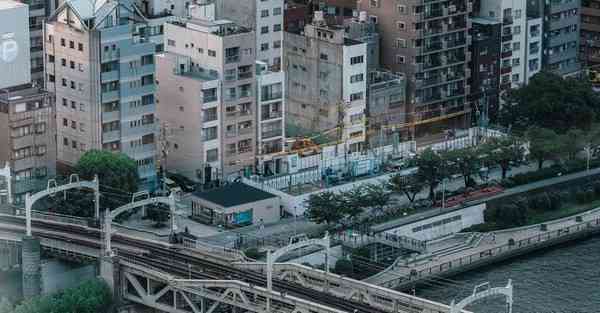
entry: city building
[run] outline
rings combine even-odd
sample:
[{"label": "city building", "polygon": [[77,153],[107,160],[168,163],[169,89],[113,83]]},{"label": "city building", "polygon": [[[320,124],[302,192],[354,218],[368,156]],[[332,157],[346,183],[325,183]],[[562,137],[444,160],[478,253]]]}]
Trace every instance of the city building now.
[{"label": "city building", "polygon": [[579,58],[578,53],[579,51],[581,0],[531,0],[527,2],[528,14],[543,17],[543,53],[542,68],[546,70],[552,71],[560,75],[567,75],[577,73],[580,68]]},{"label": "city building", "polygon": [[256,59],[274,67],[276,71],[281,67],[284,13],[284,0],[214,0],[217,12],[217,18],[222,19],[227,19],[235,22],[242,26],[254,30],[256,43]]},{"label": "city building", "polygon": [[369,72],[377,70],[380,68],[380,36],[377,29],[377,24],[372,20],[368,19],[366,11],[360,12],[358,17],[348,18],[343,21],[343,24],[346,30],[346,37],[358,41],[363,42],[367,44],[367,68]]},{"label": "city building", "polygon": [[471,50],[472,54],[471,65],[471,88],[470,101],[472,104],[474,113],[472,116],[474,124],[484,125],[491,120],[495,120],[499,106],[501,57],[502,51],[502,29],[503,23],[498,19],[487,17],[476,17],[472,19],[472,39]]},{"label": "city building", "polygon": [[580,58],[583,64],[588,66],[600,64],[600,0],[584,0],[581,4],[581,22],[580,45]]},{"label": "city building", "polygon": [[406,103],[406,80],[404,76],[386,71],[370,71],[368,76],[367,103],[366,114],[367,118],[369,147],[378,147],[393,144],[395,140],[400,140],[399,133],[396,125],[406,124],[406,120],[404,115],[398,114],[397,109],[405,107]]},{"label": "city building", "polygon": [[46,87],[56,95],[57,145],[58,170],[64,173],[74,166],[85,151],[92,149],[103,149],[123,152],[137,162],[139,176],[141,180],[140,188],[154,190],[156,186],[156,134],[158,130],[155,115],[155,74],[154,55],[156,46],[143,31],[147,28],[146,20],[134,4],[128,1],[108,1],[72,0],[63,3],[50,17],[45,29]]},{"label": "city building", "polygon": [[255,35],[252,30],[228,20],[214,20],[214,10],[197,8],[189,19],[165,24],[165,54],[157,57],[158,103],[158,115],[161,122],[174,131],[168,139],[169,150],[166,168],[170,171],[178,172],[194,180],[207,182],[213,180],[240,176],[254,171],[257,151],[257,120],[255,46]]},{"label": "city building", "polygon": [[0,90],[0,164],[5,164],[10,168],[14,182],[12,188],[14,204],[22,204],[26,192],[36,192],[46,187],[46,181],[56,174],[55,110],[53,95],[37,87],[30,87],[12,91],[7,89]]},{"label": "city building", "polygon": [[240,182],[235,182],[209,191],[199,192],[195,192],[191,195],[192,209],[191,219],[211,225],[220,225],[224,227],[239,227],[254,224],[258,224],[271,223],[279,221],[281,215],[280,200],[278,196],[251,186]]},{"label": "city building", "polygon": [[542,47],[543,19],[534,11],[532,12],[527,10],[527,3],[523,1],[503,0],[499,1],[495,0],[481,0],[478,4],[478,17],[485,18],[479,21],[484,24],[486,20],[494,19],[501,24],[502,32],[500,40],[501,42],[501,53],[500,57],[501,61],[501,78],[500,83],[502,92],[512,88],[517,88],[528,83],[530,78],[541,70],[542,54]]},{"label": "city building", "polygon": [[292,33],[286,32],[284,42],[284,70],[286,74],[286,129],[288,137],[296,136],[317,135],[326,139],[346,142],[353,152],[361,150],[365,139],[365,128],[364,113],[366,109],[367,69],[367,44],[345,37],[345,29],[340,26],[326,24],[320,11],[317,11],[312,23],[305,26],[303,33]]},{"label": "city building", "polygon": [[302,31],[307,23],[307,17],[309,14],[309,8],[306,4],[293,2],[287,2],[284,11],[284,30],[287,32],[298,33]]},{"label": "city building", "polygon": [[13,87],[30,83],[31,79],[30,66],[30,49],[29,14],[29,10],[27,5],[16,1],[0,1],[0,74],[0,88],[6,88]]},{"label": "city building", "polygon": [[399,115],[404,116],[406,123],[397,126],[401,131],[401,136],[404,140],[427,137],[433,140],[442,138],[444,130],[469,127],[470,106],[468,102],[470,69],[469,70],[470,54],[468,47],[471,39],[469,33],[471,26],[469,17],[473,8],[471,0],[450,0],[438,1],[404,0],[391,1],[375,0],[359,0],[358,11],[366,11],[370,19],[376,21],[381,38],[381,62],[383,67],[397,73],[403,73],[407,80],[407,100],[405,106],[397,110]]},{"label": "city building", "polygon": [[[36,86],[43,86],[44,82],[44,71],[43,34],[43,23],[47,18],[56,8],[58,1],[54,0],[19,0],[17,1],[28,5],[29,11],[29,18],[30,48],[31,81]],[[6,1],[11,2],[11,0]]]}]

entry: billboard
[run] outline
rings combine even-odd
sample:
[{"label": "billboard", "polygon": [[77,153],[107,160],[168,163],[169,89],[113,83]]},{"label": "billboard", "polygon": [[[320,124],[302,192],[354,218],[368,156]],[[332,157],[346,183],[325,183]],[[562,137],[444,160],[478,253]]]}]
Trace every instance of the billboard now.
[{"label": "billboard", "polygon": [[30,68],[30,48],[29,17],[28,6],[23,4],[12,1],[0,0],[0,88],[4,88],[29,83],[31,79]]}]

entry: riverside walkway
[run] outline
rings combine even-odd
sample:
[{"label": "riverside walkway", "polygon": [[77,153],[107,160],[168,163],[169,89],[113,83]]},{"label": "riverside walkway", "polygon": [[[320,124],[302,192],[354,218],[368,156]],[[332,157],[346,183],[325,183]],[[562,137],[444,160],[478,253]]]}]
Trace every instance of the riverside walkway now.
[{"label": "riverside walkway", "polygon": [[[447,245],[442,240],[428,247],[428,253],[420,255],[410,259],[397,259],[395,263],[383,271],[366,279],[365,282],[390,288],[406,288],[415,284],[438,277],[451,275],[494,262],[560,243],[589,235],[600,231],[600,207],[577,215],[540,224],[482,234],[476,233],[471,234],[467,243],[459,244],[449,238]],[[454,236],[466,236],[463,234],[458,234]]]}]

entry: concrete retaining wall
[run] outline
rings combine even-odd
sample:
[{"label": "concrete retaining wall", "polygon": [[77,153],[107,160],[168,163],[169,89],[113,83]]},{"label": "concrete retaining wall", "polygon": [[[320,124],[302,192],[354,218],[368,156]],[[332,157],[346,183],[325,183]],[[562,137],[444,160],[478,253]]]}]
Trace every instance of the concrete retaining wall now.
[{"label": "concrete retaining wall", "polygon": [[401,235],[420,240],[432,240],[456,233],[465,228],[474,225],[484,223],[484,212],[486,208],[486,203],[481,203],[476,205],[435,216],[430,217],[413,223],[404,225],[384,231],[387,233]]}]

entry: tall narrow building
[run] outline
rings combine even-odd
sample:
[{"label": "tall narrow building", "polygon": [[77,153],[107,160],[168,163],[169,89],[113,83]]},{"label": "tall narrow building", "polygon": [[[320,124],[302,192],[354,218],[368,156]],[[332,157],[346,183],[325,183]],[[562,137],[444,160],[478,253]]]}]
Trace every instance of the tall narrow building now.
[{"label": "tall narrow building", "polygon": [[580,53],[580,58],[584,65],[590,66],[600,64],[600,0],[588,0],[582,2],[581,13]]},{"label": "tall narrow building", "polygon": [[468,127],[470,110],[468,102],[470,69],[468,65],[471,57],[468,47],[471,41],[469,31],[471,24],[469,15],[472,11],[472,0],[445,0],[439,1],[405,0],[390,1],[380,0],[359,0],[359,10],[368,12],[370,19],[377,22],[381,38],[381,66],[395,72],[405,73],[407,80],[408,88],[406,105],[400,106],[390,113],[399,116],[394,119],[406,121],[397,125],[403,139],[427,137],[435,139],[440,136],[444,130]]},{"label": "tall narrow building", "polygon": [[214,10],[209,7],[192,11],[192,18],[165,24],[165,53],[157,57],[157,78],[159,83],[158,96],[158,112],[161,122],[168,123],[175,133],[169,140],[170,150],[167,165],[168,170],[180,173],[196,181],[208,182],[216,178],[221,179],[233,178],[254,171],[257,151],[257,125],[255,45],[255,35],[251,29],[238,25],[232,21],[215,19]]},{"label": "tall narrow building", "polygon": [[527,10],[534,14],[544,17],[543,32],[544,32],[543,49],[543,69],[554,72],[560,75],[576,74],[580,68],[579,57],[578,55],[579,51],[581,0],[528,0],[528,5]]},{"label": "tall narrow building", "polygon": [[46,84],[48,89],[55,93],[57,101],[57,155],[59,170],[64,170],[75,165],[84,152],[91,149],[103,149],[123,152],[136,161],[141,182],[140,188],[152,190],[156,187],[156,172],[155,157],[156,153],[155,134],[158,129],[155,117],[155,68],[154,61],[155,45],[142,30],[146,28],[146,19],[129,0],[116,1],[100,0],[71,0],[64,2],[51,16],[45,29],[46,65]]}]

